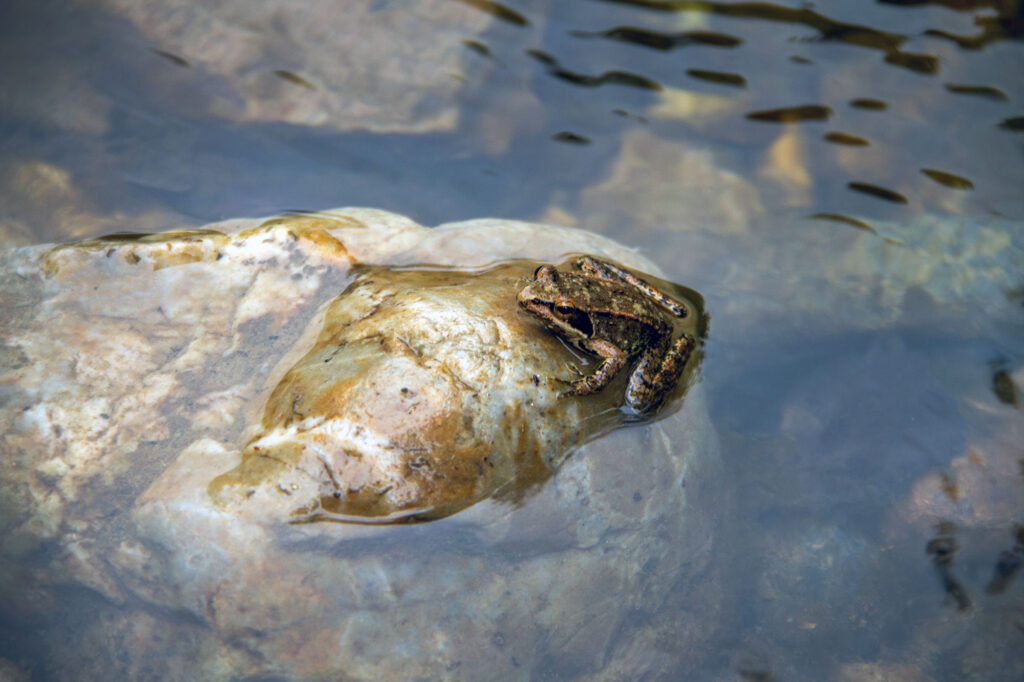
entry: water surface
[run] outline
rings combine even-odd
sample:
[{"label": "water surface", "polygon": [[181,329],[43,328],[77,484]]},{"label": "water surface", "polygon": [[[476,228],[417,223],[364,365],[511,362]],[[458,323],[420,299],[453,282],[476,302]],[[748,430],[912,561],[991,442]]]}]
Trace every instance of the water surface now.
[{"label": "water surface", "polygon": [[[1020,383],[1024,380],[1024,83],[1021,5],[1012,1],[751,3],[639,0],[453,0],[444,12],[431,3],[312,3],[303,8],[254,3],[214,24],[192,4],[44,1],[0,6],[0,197],[0,242],[7,246],[200,225],[227,217],[360,204],[396,211],[427,225],[473,217],[493,216],[580,226],[633,245],[656,260],[669,278],[703,292],[712,319],[702,374],[737,504],[719,547],[728,591],[710,647],[698,662],[679,660],[676,671],[695,679],[866,679],[881,671],[902,679],[1020,679],[1024,673],[1024,583],[1016,571],[1024,560],[1024,423]],[[0,657],[17,660],[27,638],[7,627],[0,639]]]}]

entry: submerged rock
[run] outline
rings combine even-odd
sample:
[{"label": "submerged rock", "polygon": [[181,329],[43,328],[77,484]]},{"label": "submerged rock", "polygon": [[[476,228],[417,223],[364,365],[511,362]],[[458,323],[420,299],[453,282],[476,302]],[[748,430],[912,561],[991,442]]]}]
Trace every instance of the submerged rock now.
[{"label": "submerged rock", "polygon": [[329,127],[339,131],[370,130],[377,132],[421,133],[455,129],[459,113],[453,102],[467,77],[487,61],[471,53],[462,41],[480,35],[493,21],[492,15],[471,3],[425,0],[410,7],[377,2],[350,2],[340,5],[324,0],[312,0],[294,11],[264,0],[227,0],[209,5],[180,0],[157,2],[148,0],[103,0],[99,2],[118,20],[132,25],[167,66],[167,80],[178,77],[212,95],[201,101],[212,115],[238,121],[266,121]]},{"label": "submerged rock", "polygon": [[[33,247],[1,253],[0,421],[11,425],[0,437],[0,593],[10,606],[4,629],[34,619],[48,622],[47,641],[74,640],[35,663],[53,677],[98,676],[213,678],[272,675],[300,678],[463,677],[488,680],[558,669],[566,676],[636,675],[675,667],[712,629],[711,625],[665,648],[659,644],[686,609],[659,612],[681,579],[697,577],[708,563],[713,522],[727,505],[716,489],[717,450],[699,391],[690,391],[684,409],[647,428],[620,431],[575,449],[622,422],[623,377],[596,395],[564,397],[566,383],[588,362],[516,308],[516,294],[540,262],[561,262],[574,251],[592,253],[644,272],[655,268],[635,254],[591,233],[486,219],[426,229],[394,214],[360,208],[264,221],[232,221],[194,232],[112,237],[55,248]],[[708,614],[715,610],[717,583],[710,577],[691,601]],[[431,520],[417,525],[371,525],[385,521]],[[699,335],[700,315],[686,323]],[[103,614],[82,621],[84,608]]]}]

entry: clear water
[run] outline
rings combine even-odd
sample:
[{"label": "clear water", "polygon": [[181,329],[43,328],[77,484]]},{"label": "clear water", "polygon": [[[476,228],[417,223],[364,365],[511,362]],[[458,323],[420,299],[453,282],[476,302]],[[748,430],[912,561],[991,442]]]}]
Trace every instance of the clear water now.
[{"label": "clear water", "polygon": [[[652,256],[671,279],[701,291],[713,318],[702,375],[737,505],[719,543],[728,592],[711,645],[693,675],[700,679],[793,680],[844,679],[1022,679],[1024,664],[1024,580],[1014,569],[1024,561],[1024,307],[1024,11],[1016,0],[777,3],[562,0],[451,0],[480,21],[447,20],[386,1],[359,0],[347,7],[409,14],[402,40],[452,47],[432,78],[402,83],[387,55],[408,45],[374,44],[381,59],[323,67],[354,33],[305,42],[284,39],[306,10],[253,4],[238,20],[263,39],[244,59],[183,31],[166,33],[138,16],[187,16],[188,3],[126,12],[123,3],[49,1],[0,5],[0,239],[5,246],[55,241],[119,231],[155,231],[230,217],[363,204],[407,214],[425,226],[483,215],[570,224],[607,234]],[[368,89],[352,91],[364,109],[330,108],[335,88],[360,67]],[[394,91],[414,98],[406,123],[395,112]],[[450,112],[446,123],[424,132],[416,127],[437,112]]]}]

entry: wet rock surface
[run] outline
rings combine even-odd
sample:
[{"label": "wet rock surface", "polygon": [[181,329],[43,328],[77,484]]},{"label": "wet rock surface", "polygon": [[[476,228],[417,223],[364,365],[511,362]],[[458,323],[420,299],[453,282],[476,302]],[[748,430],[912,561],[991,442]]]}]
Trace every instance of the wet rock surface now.
[{"label": "wet rock surface", "polygon": [[[571,253],[588,252],[646,272],[654,266],[608,240],[577,230],[499,221],[473,221],[427,229],[392,213],[342,208],[329,213],[217,224],[204,231],[100,239],[65,247],[34,247],[2,253],[4,302],[0,418],[12,425],[0,438],[0,532],[4,536],[0,590],[10,607],[2,626],[13,631],[27,621],[42,623],[47,635],[25,641],[42,648],[48,677],[233,678],[271,675],[297,679],[443,678],[504,679],[554,670],[568,676],[616,678],[678,668],[712,634],[720,591],[709,569],[715,520],[730,507],[717,475],[717,445],[698,385],[685,397],[685,408],[651,425],[587,441],[623,421],[621,381],[595,396],[560,398],[566,379],[588,363],[515,308],[515,293],[539,262],[561,262]],[[353,519],[382,521],[447,518],[409,526],[311,522]],[[687,627],[697,613],[706,626]]]}]

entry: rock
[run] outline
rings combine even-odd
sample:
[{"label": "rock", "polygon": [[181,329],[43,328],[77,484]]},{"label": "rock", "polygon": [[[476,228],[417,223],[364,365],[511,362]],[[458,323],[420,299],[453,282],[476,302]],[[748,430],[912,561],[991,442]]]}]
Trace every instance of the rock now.
[{"label": "rock", "polygon": [[[426,229],[402,217],[365,208],[266,220],[230,221],[187,233],[106,238],[59,247],[28,247],[1,253],[0,421],[11,425],[0,437],[0,595],[9,606],[9,622],[45,622],[46,669],[53,678],[118,677],[176,679],[262,677],[317,679],[443,678],[500,679],[556,671],[565,678],[664,673],[692,664],[713,628],[719,590],[709,566],[715,520],[729,507],[717,474],[717,444],[698,384],[685,397],[685,407],[648,426],[591,440],[623,420],[615,384],[595,396],[557,398],[574,365],[584,362],[515,308],[515,292],[538,262],[561,262],[572,252],[589,252],[648,273],[654,266],[609,240],[578,230],[483,219]],[[689,591],[703,627],[678,621],[684,610],[664,607]],[[339,523],[355,516],[364,521],[439,519],[412,525]],[[441,442],[445,447],[416,453],[416,442]],[[361,454],[376,446],[377,462]]]},{"label": "rock", "polygon": [[168,58],[168,72],[190,65],[190,81],[211,94],[208,114],[238,121],[278,122],[311,126],[328,126],[338,131],[369,130],[379,133],[422,133],[455,129],[459,117],[454,97],[466,81],[464,60],[478,66],[491,64],[469,50],[462,41],[477,35],[490,25],[493,17],[470,4],[428,0],[413,7],[367,2],[351,2],[340,5],[324,0],[312,0],[297,11],[286,11],[272,2],[229,1],[212,4],[102,0],[114,15],[133,24],[153,45],[157,54]]},{"label": "rock", "polygon": [[556,377],[573,376],[568,365],[551,360],[566,355],[560,343],[550,334],[537,335],[536,325],[516,310],[516,301],[508,295],[520,288],[539,264],[533,261],[516,261],[481,271],[443,271],[374,267],[360,273],[344,293],[329,304],[309,328],[318,334],[297,362],[289,354],[281,364],[288,368],[268,396],[260,426],[243,453],[241,465],[211,482],[211,493],[226,503],[232,491],[238,504],[263,509],[284,503],[304,519],[369,520],[429,519],[447,515],[494,494],[512,502],[549,476],[580,441],[613,424],[619,412],[608,410],[608,400],[559,399],[564,386]]}]

